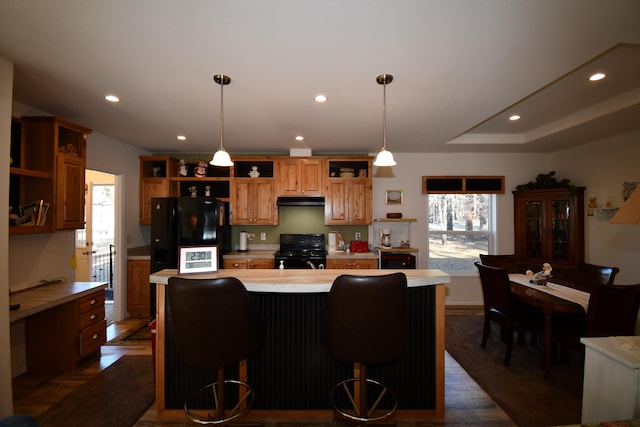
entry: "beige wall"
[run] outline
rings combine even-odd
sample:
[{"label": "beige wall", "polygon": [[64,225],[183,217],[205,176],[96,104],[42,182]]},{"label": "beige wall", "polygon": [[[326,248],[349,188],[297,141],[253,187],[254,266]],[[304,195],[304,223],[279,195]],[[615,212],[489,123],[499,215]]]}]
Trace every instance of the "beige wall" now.
[{"label": "beige wall", "polygon": [[[0,418],[11,415],[13,411],[11,380],[11,360],[10,347],[5,344],[10,342],[9,314],[9,265],[8,242],[8,209],[3,209],[0,213],[0,350]],[[10,142],[13,87],[13,64],[0,57],[0,159],[4,159],[0,165],[0,200],[9,200],[9,164],[6,160],[10,155]]]}]

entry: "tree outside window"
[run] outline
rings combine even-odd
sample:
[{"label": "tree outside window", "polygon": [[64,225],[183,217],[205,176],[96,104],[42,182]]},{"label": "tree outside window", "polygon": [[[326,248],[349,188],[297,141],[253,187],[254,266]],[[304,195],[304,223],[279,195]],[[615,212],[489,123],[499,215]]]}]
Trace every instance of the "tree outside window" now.
[{"label": "tree outside window", "polygon": [[428,238],[429,268],[438,269],[447,272],[475,272],[474,261],[479,261],[479,253],[487,253],[492,235],[491,225],[493,221],[491,209],[494,196],[489,194],[428,194]]}]

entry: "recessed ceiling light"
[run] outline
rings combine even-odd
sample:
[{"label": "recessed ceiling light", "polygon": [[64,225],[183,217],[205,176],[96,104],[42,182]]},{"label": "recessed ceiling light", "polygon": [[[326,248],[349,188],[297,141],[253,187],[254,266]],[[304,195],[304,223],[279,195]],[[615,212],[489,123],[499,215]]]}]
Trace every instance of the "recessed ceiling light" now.
[{"label": "recessed ceiling light", "polygon": [[510,121],[516,121],[520,119],[521,117],[520,115],[514,114],[515,115],[511,115],[509,118]]},{"label": "recessed ceiling light", "polygon": [[317,102],[322,103],[327,101],[327,97],[325,95],[319,94],[321,95],[318,95],[313,99]]},{"label": "recessed ceiling light", "polygon": [[179,141],[186,141],[187,139],[187,137],[183,135],[178,135],[177,138]]},{"label": "recessed ceiling light", "polygon": [[603,73],[599,73],[596,73],[590,76],[589,79],[591,81],[598,81],[603,79],[607,76]]},{"label": "recessed ceiling light", "polygon": [[107,101],[115,103],[120,102],[120,98],[114,95],[106,95],[105,98]]},{"label": "recessed ceiling light", "polygon": [[304,139],[304,137],[300,135],[299,135],[295,137],[296,141],[303,141]]}]

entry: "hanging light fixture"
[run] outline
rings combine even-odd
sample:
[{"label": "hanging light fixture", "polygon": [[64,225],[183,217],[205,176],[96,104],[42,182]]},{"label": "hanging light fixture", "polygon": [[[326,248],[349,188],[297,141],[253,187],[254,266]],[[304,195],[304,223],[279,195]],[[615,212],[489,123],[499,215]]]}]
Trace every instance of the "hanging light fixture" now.
[{"label": "hanging light fixture", "polygon": [[391,152],[386,150],[386,85],[391,83],[394,77],[390,74],[382,74],[377,76],[376,80],[379,84],[383,85],[383,146],[381,150],[376,157],[373,164],[376,166],[392,166],[396,165],[396,163]]},{"label": "hanging light fixture", "polygon": [[215,166],[219,166],[228,167],[234,164],[231,160],[230,155],[224,150],[224,135],[223,94],[223,89],[225,85],[230,84],[231,79],[229,76],[222,74],[215,74],[213,77],[214,81],[219,84],[221,89],[220,104],[220,148],[214,155],[210,163]]}]

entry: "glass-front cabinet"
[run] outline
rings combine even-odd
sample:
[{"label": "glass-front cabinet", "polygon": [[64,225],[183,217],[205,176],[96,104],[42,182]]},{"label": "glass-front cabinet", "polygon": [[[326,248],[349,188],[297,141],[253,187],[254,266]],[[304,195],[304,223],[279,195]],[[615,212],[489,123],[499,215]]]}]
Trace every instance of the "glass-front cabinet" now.
[{"label": "glass-front cabinet", "polygon": [[584,188],[576,188],[575,190],[561,189],[549,189],[514,191],[515,247],[516,257],[521,268],[539,271],[544,262],[550,262],[554,270],[554,276],[561,278],[577,264],[584,261]]}]

